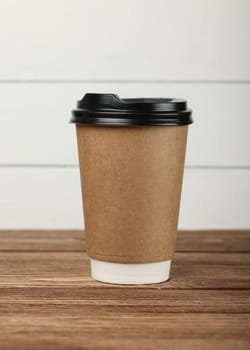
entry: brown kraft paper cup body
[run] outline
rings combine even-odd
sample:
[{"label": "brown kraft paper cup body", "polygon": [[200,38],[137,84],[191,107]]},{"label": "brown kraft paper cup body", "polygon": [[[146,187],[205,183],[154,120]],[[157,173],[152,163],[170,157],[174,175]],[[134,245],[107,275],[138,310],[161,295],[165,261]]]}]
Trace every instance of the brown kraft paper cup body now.
[{"label": "brown kraft paper cup body", "polygon": [[120,126],[92,126],[76,125],[77,133],[85,225],[88,255],[92,258],[104,261],[126,263],[141,263],[162,261],[172,259],[175,251],[175,247],[183,173],[188,126],[146,126],[142,127]]}]

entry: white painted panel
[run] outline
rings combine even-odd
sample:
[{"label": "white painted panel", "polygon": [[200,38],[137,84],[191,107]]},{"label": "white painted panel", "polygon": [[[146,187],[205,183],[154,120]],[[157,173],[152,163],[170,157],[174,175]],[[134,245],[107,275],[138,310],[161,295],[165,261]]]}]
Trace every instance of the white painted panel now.
[{"label": "white painted panel", "polygon": [[67,228],[74,227],[81,228],[83,224],[82,215],[80,184],[80,180],[77,168],[69,169],[33,168],[0,168],[0,228],[12,228],[16,229],[23,228]]},{"label": "white painted panel", "polygon": [[249,107],[250,91],[250,84],[129,84],[92,84],[0,84],[0,164],[77,164],[77,150],[74,126],[68,123],[70,116],[70,111],[75,105],[76,101],[87,91],[96,92],[117,92],[123,97],[141,97],[145,96],[164,97],[186,97],[192,110],[195,123],[190,128],[186,164],[193,166],[201,165],[210,166],[250,166],[250,140],[249,136],[250,124],[250,111]]},{"label": "white painted panel", "polygon": [[250,79],[250,56],[249,43],[250,21],[250,2],[246,0],[147,0],[36,0],[0,0],[0,79],[7,79],[245,79]]},{"label": "white painted panel", "polygon": [[[82,228],[82,217],[80,187],[78,169],[60,168],[0,168],[0,228],[59,228]],[[239,228],[250,228],[250,170],[203,170],[187,169],[185,173],[180,218],[180,228],[192,229]]]},{"label": "white painted panel", "polygon": [[201,229],[206,228],[210,229],[219,228],[219,229],[228,228],[245,229],[250,228],[250,170],[205,170],[187,169],[184,177],[182,201],[180,216],[180,228]]}]

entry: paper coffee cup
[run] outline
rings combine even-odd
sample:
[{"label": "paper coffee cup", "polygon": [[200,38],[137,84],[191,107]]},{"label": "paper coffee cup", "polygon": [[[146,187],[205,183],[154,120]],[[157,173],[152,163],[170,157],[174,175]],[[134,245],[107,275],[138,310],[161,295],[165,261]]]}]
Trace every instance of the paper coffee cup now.
[{"label": "paper coffee cup", "polygon": [[188,125],[192,122],[190,110],[186,109],[186,101],[173,99],[121,99],[111,94],[88,94],[78,103],[78,109],[74,110],[72,120],[76,125],[84,211],[87,252],[91,259],[92,276],[96,279],[105,282],[127,284],[154,283],[161,282],[169,278],[170,262],[174,257],[184,164]]}]

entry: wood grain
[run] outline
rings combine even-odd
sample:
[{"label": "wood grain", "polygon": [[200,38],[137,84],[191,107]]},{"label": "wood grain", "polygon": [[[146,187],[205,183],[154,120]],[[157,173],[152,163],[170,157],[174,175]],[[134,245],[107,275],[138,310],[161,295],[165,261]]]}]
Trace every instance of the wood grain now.
[{"label": "wood grain", "polygon": [[[85,248],[85,238],[84,231],[78,230],[5,230],[0,230],[0,251],[40,251],[44,252],[55,251],[77,251],[82,252]],[[195,231],[179,231],[177,237],[177,252],[250,252],[250,230],[244,230],[240,231],[232,230],[225,231],[219,230],[199,230]]]},{"label": "wood grain", "polygon": [[52,251],[77,251],[81,252],[85,250],[84,231],[76,230],[31,230],[18,230],[20,231],[12,230],[0,230],[0,251],[26,251],[35,252],[39,251],[43,252]]},{"label": "wood grain", "polygon": [[[0,257],[0,281],[1,285],[8,286],[18,285],[27,286],[38,286],[45,285],[62,286],[79,285],[83,287],[89,285],[99,289],[101,285],[90,278],[89,262],[86,254],[78,252],[47,252],[46,254],[41,252],[31,253],[24,252],[14,253],[2,253]],[[250,273],[249,256],[243,253],[241,261],[239,255],[224,253],[224,257],[220,255],[196,253],[176,253],[175,260],[172,267],[170,282],[159,284],[151,288],[184,289],[205,289],[209,288],[226,289],[248,289],[250,286]],[[109,284],[102,284],[102,288],[106,288]],[[144,288],[142,285],[137,288]]]},{"label": "wood grain", "polygon": [[36,287],[12,287],[0,288],[0,308],[1,312],[10,312],[18,310],[22,312],[26,311],[28,306],[33,308],[29,310],[30,314],[48,310],[54,307],[58,309],[71,308],[75,310],[78,308],[84,313],[90,310],[95,313],[108,308],[114,312],[134,312],[142,313],[146,312],[169,313],[182,313],[186,312],[199,313],[226,313],[233,314],[250,312],[250,290],[221,290],[218,294],[217,290],[175,290],[151,288],[122,288],[122,294],[120,288],[111,287],[105,288],[94,288],[90,286],[82,288],[80,287],[54,287],[52,288],[44,286]]},{"label": "wood grain", "polygon": [[250,231],[191,231],[180,232],[178,236],[176,256],[172,267],[170,282],[146,286],[120,286],[94,282],[90,276],[89,262],[85,251],[85,243],[83,231],[0,231],[0,348],[5,350],[14,349],[119,349],[228,349],[248,349],[250,340]]}]

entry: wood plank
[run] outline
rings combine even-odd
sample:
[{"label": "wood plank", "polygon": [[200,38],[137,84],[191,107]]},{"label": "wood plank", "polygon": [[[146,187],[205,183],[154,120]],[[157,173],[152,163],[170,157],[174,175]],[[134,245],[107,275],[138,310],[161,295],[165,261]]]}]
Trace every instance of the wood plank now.
[{"label": "wood plank", "polygon": [[[178,237],[178,244],[183,251],[177,251],[173,265],[171,281],[157,285],[141,286],[118,286],[95,282],[90,278],[89,263],[86,253],[78,251],[35,251],[2,250],[0,256],[0,342],[1,350],[9,350],[15,348],[28,350],[32,349],[51,350],[57,348],[68,349],[169,349],[173,350],[186,349],[248,349],[250,340],[250,255],[248,250],[243,251],[241,245],[235,243],[241,241],[249,248],[248,231],[206,232],[181,232]],[[39,246],[49,250],[49,242],[53,246],[60,248],[68,244],[74,250],[76,242],[84,244],[84,236],[82,231],[57,231],[50,232],[40,231],[6,231],[0,232],[0,244],[6,241],[10,248],[19,246],[22,239],[31,250],[35,248],[35,239]],[[210,248],[210,252],[199,250],[205,242]],[[214,246],[220,246],[221,251],[213,251]]]},{"label": "wood plank", "polygon": [[249,15],[249,2],[244,0],[220,0],[216,5],[216,14],[213,2],[205,0],[174,0],[158,0],[156,5],[153,1],[133,0],[122,1],[110,0],[103,1],[93,0],[75,0],[73,6],[71,0],[61,0],[59,9],[57,3],[49,0],[38,1],[24,0],[22,2],[0,1],[1,20],[0,25],[1,59],[0,78],[5,79],[250,79],[249,63],[250,57],[248,46],[250,26]]},{"label": "wood plank", "polygon": [[46,251],[78,251],[82,252],[86,249],[85,244],[85,236],[83,230],[17,230],[0,230],[0,251],[28,251],[32,252],[41,251],[45,252]]},{"label": "wood plank", "polygon": [[[164,340],[175,339],[203,340],[204,342],[212,340],[250,340],[249,325],[250,315],[240,314],[234,316],[225,314],[203,314],[157,314],[147,313],[141,314],[125,312],[121,314],[110,310],[101,310],[95,314],[91,312],[83,314],[74,309],[56,308],[52,311],[51,308],[33,316],[29,314],[29,310],[18,313],[15,313],[15,318],[11,315],[4,315],[0,317],[0,325],[2,332],[0,339],[3,343],[4,339],[11,341],[12,337],[21,338],[29,344],[29,336],[33,339],[32,343],[39,342],[43,344],[42,339],[45,337],[56,343],[64,340],[63,335],[71,339],[71,348],[74,344],[79,346],[79,341],[87,341],[86,346],[91,345],[92,339],[97,338],[103,342],[102,346],[105,350],[105,340],[114,338],[117,345],[121,343],[127,338],[134,341],[134,349],[141,339],[147,339],[151,340],[158,339]],[[7,332],[8,337],[4,336]]]},{"label": "wood plank", "polygon": [[250,252],[250,230],[195,230],[193,231],[181,231],[177,236],[177,251],[187,252],[189,251],[206,252]]},{"label": "wood plank", "polygon": [[[0,284],[2,287],[21,286],[68,286],[78,286],[85,287],[89,286],[99,288],[108,288],[109,284],[103,284],[93,281],[90,276],[89,263],[86,253],[77,253],[65,252],[59,253],[45,252],[29,253],[25,252],[14,253],[2,252],[0,258]],[[149,286],[141,286],[138,288],[156,288],[181,289],[250,289],[250,268],[248,255],[239,256],[234,258],[235,254],[229,253],[229,257],[225,252],[223,257],[219,254],[210,253],[203,256],[204,261],[202,262],[202,253],[177,253],[172,268],[170,282]],[[114,288],[124,288],[115,285]],[[187,258],[193,255],[191,259]]]},{"label": "wood plank", "polygon": [[[18,84],[0,85],[0,94],[2,98],[0,109],[0,157],[1,163],[12,164],[78,164],[76,137],[74,127],[68,123],[71,112],[79,98],[88,91],[101,92],[114,92],[119,94],[123,97],[144,97],[165,96],[186,98],[193,110],[195,122],[190,128],[186,160],[187,166],[250,166],[250,153],[245,151],[250,148],[249,132],[250,126],[249,109],[248,102],[250,94],[250,84],[229,84],[225,85],[215,84],[126,84],[119,83],[105,84],[84,83],[86,84],[52,84],[32,85]],[[240,121],[235,129],[235,118],[239,116]],[[15,95],[15,103],[12,102]],[[43,95],[43,103],[40,102]],[[241,107],[239,115],[239,105]]]},{"label": "wood plank", "polygon": [[37,313],[55,308],[79,308],[79,312],[83,314],[91,309],[93,313],[98,309],[103,310],[106,308],[122,312],[136,312],[141,313],[145,312],[164,313],[227,313],[231,314],[244,313],[250,313],[250,290],[215,290],[175,290],[159,288],[139,288],[135,287],[131,288],[115,288],[111,286],[104,288],[100,284],[100,288],[88,286],[83,288],[70,286],[61,288],[40,286],[36,287],[31,286],[21,287],[16,286],[0,288],[0,313],[23,312],[29,307],[37,311]]},{"label": "wood plank", "polygon": [[151,337],[147,334],[142,337],[114,336],[104,335],[100,338],[97,331],[90,330],[88,335],[81,334],[81,331],[68,333],[67,331],[62,332],[50,330],[48,332],[39,331],[34,338],[32,331],[21,328],[21,331],[6,333],[0,337],[0,340],[3,345],[1,350],[13,350],[18,343],[18,350],[28,350],[32,349],[41,350],[55,350],[53,349],[68,350],[72,349],[75,350],[113,350],[117,349],[126,350],[151,350],[156,348],[159,350],[178,350],[182,349],[189,350],[212,350],[216,349],[225,350],[249,350],[249,339],[242,338],[232,339],[217,339],[215,335],[209,337],[198,339],[164,339]]},{"label": "wood plank", "polygon": [[[1,228],[12,229],[29,228],[54,229],[83,228],[81,192],[79,172],[77,168],[31,168],[1,168],[0,175],[0,188]],[[250,217],[249,213],[250,203],[250,188],[249,183],[250,169],[243,170],[239,169],[227,170],[215,169],[211,170],[197,169],[185,169],[179,225],[179,229],[224,229],[229,227],[233,229],[250,229]]]},{"label": "wood plank", "polygon": [[[84,231],[80,230],[0,230],[0,251],[28,251],[32,252],[41,251],[56,251],[61,252],[65,251],[80,252],[85,251],[85,236]],[[177,237],[177,252],[223,252],[227,253],[232,252],[238,253],[243,252],[250,252],[250,230],[206,230],[186,231],[179,231]]]}]

